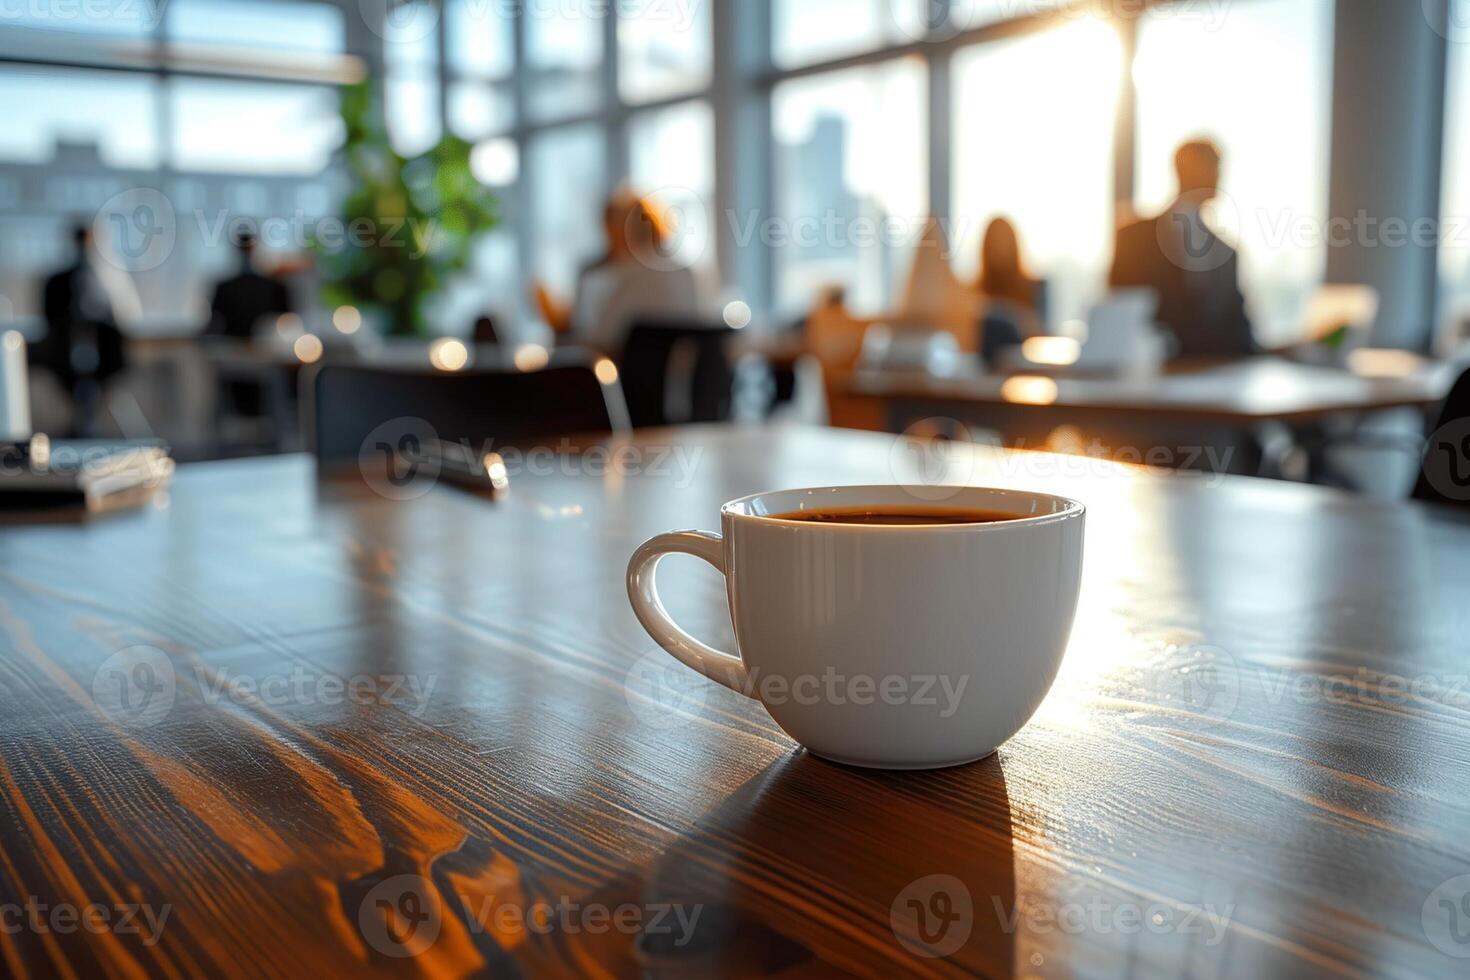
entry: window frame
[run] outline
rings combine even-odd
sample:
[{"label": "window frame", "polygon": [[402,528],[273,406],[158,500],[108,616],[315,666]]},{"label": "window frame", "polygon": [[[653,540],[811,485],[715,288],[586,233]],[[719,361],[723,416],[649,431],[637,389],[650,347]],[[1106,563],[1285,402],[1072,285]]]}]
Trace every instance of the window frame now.
[{"label": "window frame", "polygon": [[[706,84],[642,101],[628,100],[622,93],[618,25],[625,12],[618,0],[608,0],[593,7],[601,21],[602,50],[599,103],[555,119],[532,119],[528,113],[528,19],[524,3],[510,3],[512,61],[509,74],[481,74],[452,66],[446,40],[444,0],[425,0],[440,7],[434,26],[440,131],[451,134],[449,104],[453,88],[462,85],[509,86],[513,115],[510,123],[470,140],[512,139],[523,162],[535,137],[563,127],[598,125],[605,141],[604,191],[610,192],[628,180],[631,164],[627,133],[636,116],[697,102],[708,104],[715,120],[713,228],[712,255],[728,285],[768,319],[775,295],[774,255],[742,254],[729,215],[751,211],[768,216],[775,205],[774,169],[776,150],[771,114],[774,89],[784,82],[910,58],[920,59],[927,75],[928,211],[943,219],[952,220],[952,61],[957,51],[1042,31],[1097,7],[1088,0],[1061,0],[1015,17],[971,27],[950,24],[955,0],[928,0],[930,20],[926,36],[784,68],[774,63],[773,0],[710,0],[710,71]],[[161,79],[177,76],[336,86],[351,80],[352,73],[386,74],[385,41],[355,15],[359,5],[344,2],[345,35],[343,55],[293,68],[267,56],[219,67],[187,61],[169,47],[164,18],[149,33],[149,57],[124,62],[111,58],[107,51],[74,44],[76,57],[0,55],[0,63],[149,73]],[[1131,74],[1143,13],[1181,0],[1138,0],[1125,11],[1101,14],[1118,24],[1123,41],[1125,76],[1114,121],[1113,176],[1115,219],[1132,214],[1135,200],[1136,84]],[[536,272],[532,186],[538,175],[523,165],[516,181],[500,191],[511,227],[524,295]],[[158,112],[162,175],[188,174],[173,167],[167,105]],[[529,315],[527,297],[516,297],[516,309]],[[1292,0],[1241,0],[1253,3],[1280,3]]]}]

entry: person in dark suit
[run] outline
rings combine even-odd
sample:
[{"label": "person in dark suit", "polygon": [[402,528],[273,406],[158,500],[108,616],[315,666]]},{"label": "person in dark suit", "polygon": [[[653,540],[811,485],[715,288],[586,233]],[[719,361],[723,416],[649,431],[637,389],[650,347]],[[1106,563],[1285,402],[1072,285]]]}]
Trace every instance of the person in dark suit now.
[{"label": "person in dark suit", "polygon": [[33,362],[50,370],[74,400],[77,409],[72,431],[79,436],[90,435],[94,426],[97,403],[103,384],[126,367],[124,338],[119,327],[118,297],[114,295],[115,282],[98,263],[90,225],[77,223],[71,233],[75,253],[71,264],[46,279],[43,288],[43,311],[47,327],[46,335],[36,349]]},{"label": "person in dark suit", "polygon": [[1248,356],[1257,350],[1240,288],[1237,252],[1210,229],[1202,217],[1202,207],[1218,195],[1221,165],[1220,151],[1212,141],[1198,140],[1183,144],[1174,155],[1180,194],[1162,214],[1119,229],[1109,283],[1112,288],[1149,287],[1159,295],[1157,319],[1176,336],[1180,357],[1235,358]]},{"label": "person in dark suit", "polygon": [[256,324],[262,318],[293,312],[288,288],[281,281],[256,271],[254,264],[255,237],[248,233],[241,233],[233,239],[239,258],[239,271],[233,276],[217,284],[211,303],[211,321],[208,333],[241,339],[249,339],[253,336]]},{"label": "person in dark suit", "polygon": [[[293,312],[289,290],[283,282],[256,271],[254,259],[256,241],[252,233],[240,232],[233,239],[238,254],[239,268],[235,275],[217,284],[211,302],[211,321],[205,333],[245,341],[252,339],[259,320]],[[265,414],[265,396],[260,384],[252,381],[229,381],[222,390],[224,404],[232,414],[247,418],[258,418]]]}]

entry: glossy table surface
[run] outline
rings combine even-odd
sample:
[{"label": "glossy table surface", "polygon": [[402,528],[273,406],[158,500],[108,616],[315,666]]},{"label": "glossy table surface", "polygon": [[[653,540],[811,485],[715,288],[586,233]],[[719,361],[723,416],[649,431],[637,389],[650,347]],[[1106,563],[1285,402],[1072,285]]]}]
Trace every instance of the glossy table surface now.
[{"label": "glossy table surface", "polygon": [[1303,422],[1338,414],[1406,407],[1427,408],[1443,400],[1453,380],[1453,369],[1444,365],[1428,365],[1394,377],[1364,377],[1343,369],[1300,363],[1277,357],[1263,356],[1236,362],[1143,377],[1037,376],[970,375],[948,378],[913,372],[860,371],[850,381],[847,394],[857,397],[953,406],[1009,406],[1065,412],[1087,411],[1090,418],[1103,414],[1202,422],[1249,423],[1268,421]]},{"label": "glossy table surface", "polygon": [[[166,502],[91,523],[0,527],[0,972],[23,976],[648,975],[1375,977],[1464,976],[1470,961],[1470,522],[1454,513],[1266,481],[1153,474],[1090,460],[952,449],[944,455],[867,432],[703,429],[642,433],[615,453],[522,460],[502,501],[414,484],[395,501],[361,488],[318,484],[305,457],[183,466]],[[843,768],[803,754],[757,705],[675,666],[641,631],[626,603],[623,566],[639,541],[666,528],[714,528],[721,501],[771,487],[917,480],[921,477],[1058,491],[1089,505],[1084,591],[1068,656],[1052,692],[1030,723],[988,760],[947,771],[888,773]],[[721,579],[695,560],[673,559],[660,572],[669,606],[698,636],[732,644]]]}]

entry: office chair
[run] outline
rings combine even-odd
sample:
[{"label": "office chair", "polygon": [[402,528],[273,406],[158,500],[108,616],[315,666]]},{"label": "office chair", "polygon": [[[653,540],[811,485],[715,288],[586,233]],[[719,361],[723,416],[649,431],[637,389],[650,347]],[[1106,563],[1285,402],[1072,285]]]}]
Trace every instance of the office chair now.
[{"label": "office chair", "polygon": [[[619,366],[631,424],[636,428],[695,422],[725,421],[730,420],[734,374],[725,346],[735,330],[724,325],[706,325],[697,321],[663,320],[640,320],[631,327],[622,352]],[[692,366],[678,371],[678,353],[692,353]]]},{"label": "office chair", "polygon": [[582,356],[558,356],[545,369],[525,372],[492,368],[447,372],[416,366],[324,364],[302,375],[303,423],[309,446],[321,464],[343,464],[357,460],[369,436],[381,427],[407,420],[423,420],[415,426],[446,442],[469,441],[476,449],[483,445],[528,447],[532,442],[560,436],[611,432],[626,429],[626,409],[616,380],[600,381],[593,361]]},{"label": "office chair", "polygon": [[1411,498],[1416,500],[1470,507],[1470,369],[1460,376],[1447,397],[1424,451],[1423,464]]},{"label": "office chair", "polygon": [[989,309],[980,319],[980,356],[984,364],[993,365],[1007,352],[1020,347],[1023,340],[1022,328],[1013,314],[999,308]]},{"label": "office chair", "polygon": [[1021,345],[1027,333],[1024,323],[1029,322],[1039,328],[1046,324],[1050,292],[1049,281],[1042,279],[1034,282],[1032,305],[1029,311],[1011,301],[987,297],[983,300],[978,325],[981,364],[993,366],[1008,353]]}]

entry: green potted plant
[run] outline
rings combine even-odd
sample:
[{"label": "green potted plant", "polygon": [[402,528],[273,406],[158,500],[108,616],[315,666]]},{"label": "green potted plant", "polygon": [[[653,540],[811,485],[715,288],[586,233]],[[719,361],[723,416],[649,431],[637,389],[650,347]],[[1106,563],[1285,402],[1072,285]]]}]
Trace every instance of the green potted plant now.
[{"label": "green potted plant", "polygon": [[341,114],[345,129],[343,155],[350,188],[342,204],[342,228],[330,241],[319,234],[312,243],[323,279],[323,298],[331,305],[351,304],[380,320],[390,335],[424,335],[426,302],[455,274],[469,267],[475,238],[494,227],[498,219],[496,196],[473,177],[470,165],[471,144],[450,134],[420,156],[405,159],[392,149],[383,119],[381,87],[370,80],[341,89]]}]

